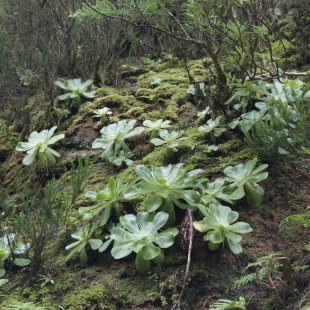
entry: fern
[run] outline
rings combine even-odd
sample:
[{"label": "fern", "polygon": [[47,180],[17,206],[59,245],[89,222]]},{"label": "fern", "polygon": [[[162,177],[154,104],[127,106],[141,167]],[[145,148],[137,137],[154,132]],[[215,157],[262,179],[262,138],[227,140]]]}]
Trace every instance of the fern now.
[{"label": "fern", "polygon": [[240,309],[246,310],[246,303],[244,298],[243,297],[239,297],[239,300],[233,300],[233,301],[225,299],[220,299],[210,306],[210,310],[223,310],[235,308]]},{"label": "fern", "polygon": [[302,214],[296,215],[292,215],[287,217],[282,220],[279,226],[279,229],[282,230],[286,229],[287,230],[291,229],[296,228],[296,224],[297,225],[305,227],[310,227],[310,210],[308,210],[308,211]]},{"label": "fern", "polygon": [[233,289],[237,287],[239,288],[241,286],[246,285],[246,284],[255,280],[256,280],[256,274],[254,273],[252,273],[246,276],[244,276],[238,279],[235,279],[234,282]]},{"label": "fern", "polygon": [[259,257],[255,262],[251,263],[249,263],[243,272],[248,269],[252,267],[256,268],[256,272],[245,276],[238,279],[235,279],[234,283],[233,288],[239,287],[255,280],[259,280],[260,281],[264,279],[268,274],[269,273],[277,274],[279,269],[282,265],[281,263],[276,263],[278,259],[283,259],[283,253],[279,252],[275,252],[277,253],[272,253],[267,256]]}]

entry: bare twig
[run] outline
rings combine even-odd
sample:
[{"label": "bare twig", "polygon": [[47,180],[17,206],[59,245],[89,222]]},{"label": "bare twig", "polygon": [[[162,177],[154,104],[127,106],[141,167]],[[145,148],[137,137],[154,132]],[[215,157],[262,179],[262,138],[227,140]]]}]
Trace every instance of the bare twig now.
[{"label": "bare twig", "polygon": [[193,213],[191,209],[187,209],[186,214],[183,221],[181,225],[180,233],[181,237],[182,240],[181,245],[183,248],[188,250],[187,264],[186,267],[185,274],[184,276],[182,289],[177,302],[173,307],[171,310],[177,309],[175,308],[180,305],[180,302],[184,293],[185,288],[190,266],[191,260],[191,255],[195,230],[193,224],[194,218]]}]

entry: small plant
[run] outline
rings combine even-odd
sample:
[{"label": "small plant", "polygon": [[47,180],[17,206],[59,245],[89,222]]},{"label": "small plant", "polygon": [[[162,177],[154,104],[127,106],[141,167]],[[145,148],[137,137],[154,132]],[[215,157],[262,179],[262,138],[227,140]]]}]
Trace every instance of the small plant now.
[{"label": "small plant", "polygon": [[[287,259],[281,252],[271,253],[269,255],[257,258],[255,262],[248,264],[244,271],[250,268],[255,268],[255,272],[249,274],[234,281],[234,287],[239,287],[248,283],[252,281],[256,281],[260,284],[268,287],[274,292],[282,306],[287,309],[283,301],[280,296],[278,290],[279,283],[284,283],[283,282],[283,278],[290,285],[292,289],[298,291],[298,286],[292,274],[294,272]],[[279,278],[281,281],[279,282]]]},{"label": "small plant", "polygon": [[97,117],[101,117],[101,122],[104,123],[108,121],[108,115],[112,114],[112,111],[111,113],[110,108],[104,107],[104,108],[96,110],[94,112],[96,116]]},{"label": "small plant", "polygon": [[261,197],[264,193],[263,189],[256,183],[268,178],[268,172],[261,172],[269,166],[266,164],[264,164],[255,169],[254,169],[258,158],[254,158],[253,160],[249,161],[245,164],[239,164],[234,167],[230,166],[225,168],[223,172],[227,176],[226,179],[227,181],[233,183],[230,185],[236,188],[236,189],[230,196],[231,199],[236,200],[246,196],[247,203],[252,207],[256,207],[260,204],[262,199]]},{"label": "small plant", "polygon": [[205,121],[206,116],[211,113],[211,110],[209,106],[207,106],[204,110],[197,113],[198,121],[198,122],[203,121]]},{"label": "small plant", "polygon": [[234,222],[238,219],[239,215],[237,212],[233,211],[228,207],[221,205],[210,204],[208,208],[199,208],[205,217],[204,217],[202,221],[195,221],[193,224],[196,229],[201,232],[208,232],[203,239],[204,241],[208,241],[208,246],[210,250],[217,250],[226,238],[230,249],[234,254],[239,254],[243,251],[240,242],[243,238],[235,233],[248,233],[252,231],[252,230],[249,224],[243,222],[239,222],[232,224]]},{"label": "small plant", "polygon": [[154,76],[151,81],[150,84],[150,88],[156,88],[156,87],[161,85],[163,83],[163,79],[158,77]]},{"label": "small plant", "polygon": [[82,105],[82,101],[81,97],[89,98],[90,99],[95,97],[95,91],[88,92],[87,89],[93,82],[94,81],[90,79],[83,83],[82,84],[81,79],[69,79],[66,85],[60,81],[56,81],[55,84],[56,85],[66,91],[67,91],[67,93],[59,96],[58,99],[61,100],[66,100],[70,98],[72,99],[71,106],[78,109]]},{"label": "small plant", "polygon": [[35,161],[37,156],[38,165],[42,168],[47,166],[51,167],[55,165],[56,161],[55,156],[60,157],[59,153],[47,146],[52,144],[65,137],[64,134],[62,134],[52,137],[54,133],[58,126],[54,126],[49,130],[44,130],[39,133],[35,131],[31,133],[29,138],[29,142],[18,142],[16,149],[18,151],[27,151],[27,156],[23,160],[23,165],[29,165]]},{"label": "small plant", "polygon": [[246,310],[246,303],[245,298],[241,297],[239,297],[239,300],[233,300],[233,301],[225,299],[220,299],[218,300],[210,306],[210,310],[220,310],[235,309],[239,309]]},{"label": "small plant", "polygon": [[41,288],[45,286],[47,284],[51,284],[53,285],[55,283],[53,279],[52,279],[50,275],[48,275],[38,274],[38,281],[41,282],[42,282],[40,286]]},{"label": "small plant", "polygon": [[200,181],[198,185],[198,187],[201,191],[201,199],[200,203],[205,206],[207,206],[210,204],[220,205],[220,201],[218,200],[222,200],[227,202],[231,204],[235,203],[233,202],[235,201],[230,198],[230,195],[234,189],[230,186],[223,186],[225,182],[225,178],[219,178],[212,182],[209,182],[209,180]]},{"label": "small plant", "polygon": [[218,116],[215,120],[211,119],[209,119],[205,125],[199,127],[198,130],[200,132],[210,133],[210,138],[211,142],[215,142],[215,138],[220,137],[222,133],[226,131],[226,128],[219,127],[220,125],[220,121],[222,117],[223,116]]},{"label": "small plant", "polygon": [[109,159],[109,162],[121,168],[122,168],[124,163],[128,166],[130,166],[133,162],[130,158],[134,156],[135,155],[131,152],[126,152],[122,150],[117,150],[116,152],[116,156]]},{"label": "small plant", "polygon": [[33,276],[40,272],[44,262],[44,258],[43,251],[49,243],[49,241],[54,240],[58,232],[62,222],[63,214],[64,208],[65,210],[64,201],[60,189],[60,184],[55,181],[53,178],[45,187],[44,192],[36,190],[27,190],[21,198],[21,203],[19,207],[20,211],[17,215],[14,213],[10,214],[10,223],[17,235],[21,237],[26,242],[30,244],[29,252],[31,261],[31,271]]},{"label": "small plant", "polygon": [[4,310],[14,310],[18,309],[25,310],[46,310],[51,309],[53,308],[47,307],[42,307],[37,304],[39,303],[33,302],[23,302],[19,301],[14,298],[7,298],[6,301],[7,302],[6,306],[1,309]]},{"label": "small plant", "polygon": [[125,119],[116,123],[114,123],[102,128],[100,131],[102,138],[98,138],[92,143],[92,148],[96,149],[97,148],[101,148],[105,149],[101,156],[104,161],[109,161],[110,157],[116,157],[118,150],[122,150],[126,153],[130,152],[129,147],[125,144],[124,139],[136,136],[140,134],[144,131],[144,127],[139,127],[133,128],[137,120],[132,120],[127,123]]},{"label": "small plant", "polygon": [[205,85],[206,86],[204,82],[200,83],[197,83],[193,86],[195,87],[189,87],[187,90],[187,94],[194,96],[197,94],[202,94],[204,98],[205,96],[206,98],[207,92],[206,94],[206,89]]},{"label": "small plant", "polygon": [[97,204],[93,206],[87,207],[80,207],[79,211],[83,216],[83,220],[88,220],[101,213],[99,220],[99,225],[102,226],[106,224],[110,215],[112,207],[118,217],[122,216],[122,212],[120,208],[120,203],[132,200],[124,197],[124,192],[127,186],[124,182],[125,175],[120,175],[117,179],[111,178],[110,179],[107,187],[102,190],[98,193],[93,191],[89,191],[86,193],[86,197],[90,198],[97,202]]},{"label": "small plant", "polygon": [[242,84],[240,83],[233,84],[234,88],[235,86],[235,91],[232,97],[225,102],[224,105],[228,105],[229,104],[237,98],[238,99],[238,103],[233,106],[235,110],[240,110],[240,108],[243,113],[246,111],[247,106],[253,102],[254,100],[259,98],[259,92],[262,90],[257,82],[249,81],[247,81]]},{"label": "small plant", "polygon": [[150,141],[154,138],[158,138],[159,132],[160,132],[166,128],[167,128],[171,127],[170,122],[169,120],[164,121],[161,119],[160,119],[153,122],[149,120],[145,120],[143,123],[143,124],[145,127],[145,131],[147,132],[151,132]]},{"label": "small plant", "polygon": [[99,226],[99,222],[95,222],[90,229],[90,223],[88,223],[83,227],[77,230],[75,233],[71,234],[71,237],[78,240],[75,242],[68,245],[65,249],[68,250],[72,249],[68,255],[66,256],[65,261],[67,261],[76,253],[80,253],[79,258],[81,264],[87,264],[87,256],[86,249],[88,245],[93,250],[100,250],[100,248],[106,249],[112,240],[109,239],[103,243],[102,239],[96,238],[92,238]]},{"label": "small plant", "polygon": [[[153,219],[151,215],[147,212],[139,212],[137,216],[130,214],[120,217],[120,227],[116,227],[111,230],[110,238],[114,240],[113,247],[111,253],[115,259],[119,259],[129,255],[133,252],[137,253],[135,263],[136,268],[139,273],[146,273],[150,268],[150,261],[157,263],[159,263],[163,261],[165,257],[160,248],[169,248],[174,242],[174,237],[178,234],[178,230],[175,228],[170,228],[158,233],[158,230],[163,227],[168,220],[169,216],[166,212],[158,212]],[[155,242],[158,246],[154,245]]]},{"label": "small plant", "polygon": [[5,266],[4,263],[6,259],[11,258],[13,263],[18,266],[25,266],[29,264],[30,264],[30,260],[25,258],[15,257],[18,255],[22,255],[27,253],[29,249],[30,245],[29,243],[25,244],[20,241],[15,241],[15,239],[16,235],[14,233],[10,233],[0,238],[0,269],[5,270]]},{"label": "small plant", "polygon": [[[9,281],[7,280],[9,279],[0,279],[0,286],[1,286]],[[5,270],[4,269],[0,269],[0,277],[3,277],[5,273]]]},{"label": "small plant", "polygon": [[294,154],[298,154],[298,146],[309,146],[309,127],[307,122],[308,116],[310,91],[305,93],[302,89],[304,83],[299,80],[288,80],[282,79],[281,81],[277,80],[270,82],[262,81],[257,84],[252,85],[251,90],[244,88],[246,101],[255,99],[255,109],[241,115],[240,118],[230,124],[231,129],[238,125],[245,135],[246,141],[263,156],[270,159],[280,155]]},{"label": "small plant", "polygon": [[181,138],[184,133],[183,131],[178,132],[174,131],[170,133],[166,130],[163,130],[159,132],[159,134],[160,138],[153,138],[150,142],[156,146],[158,146],[166,144],[166,157],[171,159],[174,155],[174,149],[178,146],[180,141],[183,141],[188,139],[185,137]]},{"label": "small plant", "polygon": [[218,148],[216,145],[206,145],[205,149],[202,151],[206,153],[211,153],[211,154],[219,149]]},{"label": "small plant", "polygon": [[[197,169],[190,171],[181,163],[174,166],[170,165],[166,167],[154,167],[150,170],[146,167],[142,165],[135,166],[135,171],[141,180],[139,180],[137,184],[130,186],[124,191],[124,198],[131,199],[139,197],[142,195],[154,194],[142,202],[148,212],[153,212],[159,209],[169,214],[169,219],[167,222],[167,226],[174,226],[175,222],[175,215],[174,204],[181,208],[186,209],[189,207],[195,211],[200,200],[200,195],[197,191],[185,189],[195,187],[195,177],[203,171],[201,169]],[[180,202],[176,197],[183,199],[187,203]]]}]

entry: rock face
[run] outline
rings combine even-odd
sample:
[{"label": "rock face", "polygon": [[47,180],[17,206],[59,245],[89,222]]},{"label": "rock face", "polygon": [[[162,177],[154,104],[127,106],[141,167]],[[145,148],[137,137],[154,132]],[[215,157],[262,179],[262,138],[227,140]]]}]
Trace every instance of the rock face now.
[{"label": "rock face", "polygon": [[[68,310],[103,309],[171,309],[178,299],[181,288],[187,261],[187,252],[181,249],[179,238],[172,248],[164,249],[165,261],[159,265],[153,264],[149,273],[140,276],[135,270],[134,256],[115,261],[108,252],[102,254],[87,248],[88,265],[82,266],[76,256],[65,265],[64,260],[67,253],[64,249],[72,241],[70,234],[84,223],[76,212],[80,207],[89,206],[94,203],[84,196],[87,191],[99,191],[106,187],[111,176],[115,178],[124,171],[129,184],[136,179],[133,167],[139,164],[150,168],[180,163],[204,170],[203,177],[213,180],[223,176],[224,167],[244,162],[254,156],[252,149],[247,149],[238,133],[227,131],[216,141],[218,149],[208,154],[203,151],[209,142],[205,134],[197,131],[201,123],[196,114],[212,104],[207,97],[199,98],[199,102],[187,95],[186,89],[190,86],[181,63],[173,68],[160,64],[147,70],[136,70],[134,74],[123,72],[123,88],[104,87],[97,89],[97,98],[92,102],[85,102],[78,111],[74,111],[59,121],[57,133],[65,133],[65,138],[54,147],[61,155],[54,169],[44,173],[43,177],[49,180],[54,173],[59,182],[63,181],[72,162],[76,163],[79,158],[87,155],[92,163],[89,174],[85,180],[65,225],[59,231],[57,240],[50,241],[44,251],[44,275],[48,275],[54,282],[43,285],[36,282],[30,287],[27,282],[20,295],[18,290],[11,290],[11,295],[30,301],[40,301],[43,306],[55,307],[60,306]],[[247,309],[283,309],[274,292],[254,281],[232,290],[234,278],[239,278],[247,264],[273,252],[282,251],[296,267],[306,262],[307,253],[302,249],[308,239],[307,232],[301,229],[278,231],[279,224],[287,215],[303,213],[309,201],[308,188],[310,175],[306,167],[310,159],[299,161],[269,163],[269,177],[261,185],[266,189],[261,206],[250,208],[244,199],[229,207],[239,212],[241,220],[250,224],[254,231],[242,238],[243,253],[239,255],[232,254],[226,244],[214,253],[208,249],[201,233],[196,233],[193,246],[192,259],[184,295],[180,305],[184,309],[207,309],[212,303],[221,298],[236,300],[240,297],[252,296]],[[147,119],[154,121],[159,118],[171,121],[174,130],[184,130],[187,140],[179,144],[172,159],[165,158],[165,147],[152,148],[149,143],[149,134],[145,133],[125,141],[134,154],[134,165],[122,170],[99,158],[103,150],[92,150],[92,142],[100,136],[100,129],[110,123],[125,119],[136,119],[138,127]],[[35,184],[35,167],[23,167],[21,163],[24,155],[14,151],[14,144],[1,137],[0,158],[0,179],[1,185],[0,198],[8,203],[16,213],[20,212],[19,198],[22,193]],[[276,287],[282,301],[287,305],[298,299],[298,294],[276,281]],[[93,111],[108,106],[113,113],[105,124],[96,121]],[[203,77],[205,69],[202,61],[189,62],[192,77]],[[143,209],[143,205],[137,202],[132,204],[124,203],[122,207],[125,213],[134,213]],[[27,271],[23,269],[18,273],[9,274],[10,285],[25,280],[24,276]],[[58,122],[55,115],[46,113],[47,117],[43,123],[50,127]],[[177,226],[181,225],[186,211],[176,207]],[[296,275],[305,287],[310,280],[307,271]],[[160,85],[150,87],[150,83],[155,76],[161,79]],[[195,214],[197,220],[202,218],[200,213]],[[20,141],[16,138],[9,141]]]}]

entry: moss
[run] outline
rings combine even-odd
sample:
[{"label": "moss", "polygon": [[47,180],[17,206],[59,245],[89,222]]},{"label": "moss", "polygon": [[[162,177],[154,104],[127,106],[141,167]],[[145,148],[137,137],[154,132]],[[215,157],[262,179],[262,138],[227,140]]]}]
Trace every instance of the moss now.
[{"label": "moss", "polygon": [[270,298],[265,301],[262,307],[262,310],[283,310],[283,305],[281,305],[279,301],[275,296],[271,296]]},{"label": "moss", "polygon": [[128,118],[137,117],[141,116],[144,112],[144,108],[140,107],[134,107],[130,109],[125,113],[121,114],[120,117]]},{"label": "moss", "polygon": [[37,112],[36,111],[34,116],[33,114],[31,117],[32,120],[31,129],[30,131],[37,131],[39,132],[46,129],[50,129],[48,128],[50,125],[48,121],[47,122],[48,118],[47,112],[45,109]]},{"label": "moss", "polygon": [[232,152],[238,149],[242,144],[242,142],[238,139],[231,139],[225,143],[219,144],[218,147],[219,153],[220,151],[222,155],[227,155]]},{"label": "moss", "polygon": [[[98,88],[96,91],[96,98],[106,97],[107,96],[112,95],[116,93],[120,93],[120,90],[116,88],[112,87],[101,87],[103,88]],[[126,90],[122,90],[122,94],[125,95],[129,94],[128,93]]]},{"label": "moss", "polygon": [[90,287],[81,289],[80,288],[76,288],[71,291],[70,294],[65,297],[62,303],[66,310],[84,310],[88,308],[92,307],[96,305],[100,307],[100,309],[106,309],[112,310],[117,308],[113,307],[112,309],[110,303],[108,302],[109,298],[109,293],[104,285],[97,283],[96,284],[92,283]]},{"label": "moss", "polygon": [[165,165],[165,148],[164,146],[162,147],[155,147],[153,151],[147,155],[141,160],[138,162],[140,162],[149,168],[154,167],[162,166]]},{"label": "moss", "polygon": [[170,109],[163,109],[159,110],[154,110],[150,112],[146,113],[144,113],[137,119],[141,120],[145,120],[149,119],[154,120],[160,119],[169,120],[177,122],[179,118],[176,112]]},{"label": "moss", "polygon": [[96,99],[96,105],[102,107],[107,107],[111,108],[115,107],[119,108],[120,107],[127,109],[130,108],[135,101],[135,97],[130,95],[124,96],[117,93],[113,93],[113,94],[103,97],[99,98]]},{"label": "moss", "polygon": [[151,95],[152,94],[156,95],[155,94],[154,89],[144,88],[137,88],[135,92],[135,97],[139,99],[139,98],[143,98]]}]

